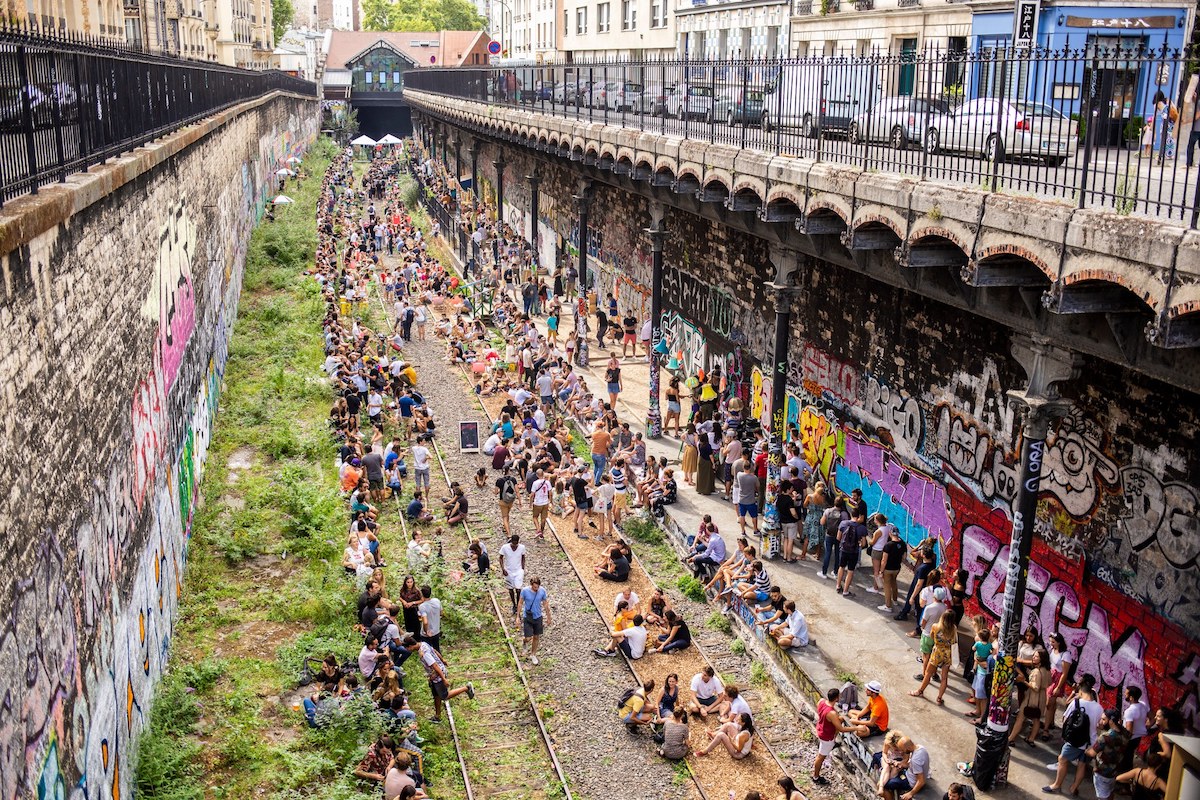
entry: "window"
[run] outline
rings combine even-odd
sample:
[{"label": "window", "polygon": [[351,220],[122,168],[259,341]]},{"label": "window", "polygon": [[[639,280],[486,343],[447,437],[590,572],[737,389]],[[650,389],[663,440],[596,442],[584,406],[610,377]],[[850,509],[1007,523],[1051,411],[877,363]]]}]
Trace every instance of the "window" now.
[{"label": "window", "polygon": [[576,33],[579,35],[583,35],[587,33],[587,7],[581,7],[576,9]]},{"label": "window", "polygon": [[637,0],[623,0],[622,5],[622,29],[627,31],[636,29],[637,17]]},{"label": "window", "polygon": [[394,84],[399,85],[401,82],[401,73],[398,71],[392,73],[392,80]]},{"label": "window", "polygon": [[666,26],[667,22],[666,16],[667,6],[667,0],[652,0],[651,7],[651,28],[661,28]]},{"label": "window", "polygon": [[370,85],[373,81],[373,71],[365,71],[365,83]]},{"label": "window", "polygon": [[606,2],[597,4],[597,33],[607,33],[610,29],[610,2]]}]

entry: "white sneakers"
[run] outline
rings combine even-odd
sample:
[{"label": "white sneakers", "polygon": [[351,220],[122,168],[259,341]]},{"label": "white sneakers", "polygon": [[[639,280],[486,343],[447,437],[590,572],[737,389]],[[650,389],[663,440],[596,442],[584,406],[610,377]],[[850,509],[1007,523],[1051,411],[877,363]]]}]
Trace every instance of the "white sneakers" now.
[{"label": "white sneakers", "polygon": [[877,609],[883,611],[891,613],[893,607],[886,605],[877,606]]},{"label": "white sneakers", "polygon": [[879,593],[881,592],[873,587],[867,587],[865,591],[868,593],[873,594],[881,594]]},{"label": "white sneakers", "polygon": [[540,662],[536,654],[532,654],[530,657],[530,663],[535,666],[539,665]]},{"label": "white sneakers", "polygon": [[829,577],[826,573],[822,571],[819,571],[815,574],[819,577],[823,579],[828,579]]}]

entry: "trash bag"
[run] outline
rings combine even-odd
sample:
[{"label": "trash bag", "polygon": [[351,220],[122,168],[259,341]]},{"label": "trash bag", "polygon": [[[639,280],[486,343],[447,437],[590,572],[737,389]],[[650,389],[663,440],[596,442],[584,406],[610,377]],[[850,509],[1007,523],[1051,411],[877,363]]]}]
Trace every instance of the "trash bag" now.
[{"label": "trash bag", "polygon": [[1007,783],[1007,777],[1009,750],[1006,731],[996,731],[984,724],[976,728],[977,744],[972,776],[976,787],[985,792],[990,791],[997,785]]}]

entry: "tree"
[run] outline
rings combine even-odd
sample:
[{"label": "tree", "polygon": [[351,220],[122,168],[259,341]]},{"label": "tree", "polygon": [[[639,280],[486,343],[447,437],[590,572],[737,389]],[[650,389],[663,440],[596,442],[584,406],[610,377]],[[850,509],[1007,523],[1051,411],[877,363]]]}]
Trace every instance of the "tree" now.
[{"label": "tree", "polygon": [[376,31],[431,31],[454,30],[479,30],[486,24],[469,0],[394,0],[362,0],[365,29]]},{"label": "tree", "polygon": [[290,27],[294,17],[294,8],[291,0],[272,0],[272,15],[274,40],[277,44],[284,34]]}]

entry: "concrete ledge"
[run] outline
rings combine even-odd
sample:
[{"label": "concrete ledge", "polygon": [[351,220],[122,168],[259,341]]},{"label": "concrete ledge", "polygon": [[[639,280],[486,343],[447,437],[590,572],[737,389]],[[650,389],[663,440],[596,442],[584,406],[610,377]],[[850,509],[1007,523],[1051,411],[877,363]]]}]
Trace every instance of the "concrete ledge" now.
[{"label": "concrete ledge", "polygon": [[1160,310],[1164,299],[1167,277],[1186,229],[1178,224],[1141,217],[1116,215],[1107,210],[1083,209],[1075,212],[1068,230],[1061,282],[1066,286],[1083,280],[1100,280],[1119,284],[1137,296],[1153,310]]},{"label": "concrete ledge", "polygon": [[68,176],[66,182],[42,186],[37,193],[16,198],[0,209],[0,257],[27,244],[39,235],[51,229],[176,155],[232,120],[280,97],[290,97],[317,103],[318,99],[283,91],[274,91],[260,98],[239,104],[132,150],[102,164]]},{"label": "concrete ledge", "polygon": [[[824,690],[844,683],[821,656],[816,641],[805,648],[785,651],[755,623],[752,611],[736,598],[732,604],[734,629],[756,661],[764,665],[776,688],[800,718],[815,727],[817,702],[824,696]],[[873,754],[881,748],[882,739],[863,741],[856,736],[838,734],[839,745],[831,757],[842,764],[858,796],[866,798],[875,798],[875,778],[870,769]],[[671,515],[669,509],[659,525],[679,557],[687,553],[686,534]]]}]

